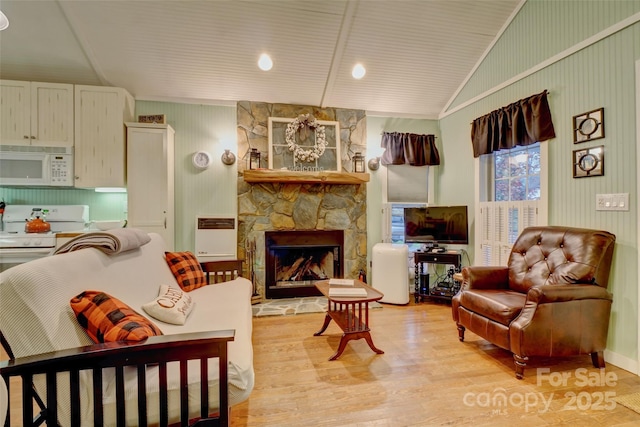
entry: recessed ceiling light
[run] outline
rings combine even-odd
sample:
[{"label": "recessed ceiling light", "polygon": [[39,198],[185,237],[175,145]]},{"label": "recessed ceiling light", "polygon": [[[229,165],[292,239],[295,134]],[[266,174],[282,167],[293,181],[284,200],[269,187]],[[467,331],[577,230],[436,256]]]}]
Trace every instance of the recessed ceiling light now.
[{"label": "recessed ceiling light", "polygon": [[9,26],[9,22],[7,17],[6,16],[1,10],[0,12],[0,31],[4,30]]},{"label": "recessed ceiling light", "polygon": [[358,79],[359,79],[363,78],[366,73],[366,70],[362,64],[357,64],[353,67],[352,74],[353,78]]},{"label": "recessed ceiling light", "polygon": [[259,68],[264,71],[269,71],[273,66],[273,62],[269,55],[267,54],[261,54],[258,63]]}]

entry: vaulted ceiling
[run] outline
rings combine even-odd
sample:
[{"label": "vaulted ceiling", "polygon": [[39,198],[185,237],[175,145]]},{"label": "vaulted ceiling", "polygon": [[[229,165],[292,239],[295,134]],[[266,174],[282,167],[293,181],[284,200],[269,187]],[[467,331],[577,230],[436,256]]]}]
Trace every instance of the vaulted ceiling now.
[{"label": "vaulted ceiling", "polygon": [[[391,116],[436,118],[472,70],[520,4],[522,0],[335,0],[317,1],[286,0],[130,1],[2,0],[0,7],[10,21],[9,27],[0,33],[0,78],[5,79],[115,86],[126,88],[136,99],[229,105],[241,100],[360,109]],[[274,60],[273,70],[266,72],[256,67],[260,53],[268,53]],[[362,63],[368,71],[363,79],[357,81],[350,76],[355,63]]]}]

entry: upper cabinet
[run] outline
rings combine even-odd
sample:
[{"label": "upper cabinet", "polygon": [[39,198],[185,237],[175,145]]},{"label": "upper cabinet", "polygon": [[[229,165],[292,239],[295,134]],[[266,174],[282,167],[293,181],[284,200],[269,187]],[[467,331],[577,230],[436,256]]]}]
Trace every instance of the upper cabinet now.
[{"label": "upper cabinet", "polygon": [[0,144],[7,145],[69,146],[74,146],[74,86],[70,84],[65,84],[0,80]]},{"label": "upper cabinet", "polygon": [[126,187],[126,129],[124,123],[133,120],[135,104],[133,97],[122,88],[75,85],[75,186],[81,188],[110,187]]}]

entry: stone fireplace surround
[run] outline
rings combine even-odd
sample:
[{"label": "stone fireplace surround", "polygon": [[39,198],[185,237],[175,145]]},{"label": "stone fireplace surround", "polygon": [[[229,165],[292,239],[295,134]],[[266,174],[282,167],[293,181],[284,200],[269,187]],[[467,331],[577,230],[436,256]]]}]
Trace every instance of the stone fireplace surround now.
[{"label": "stone fireplace surround", "polygon": [[343,269],[344,277],[357,278],[360,270],[367,271],[367,247],[366,184],[349,184],[269,182],[250,183],[244,182],[243,173],[246,166],[246,156],[252,147],[261,151],[263,161],[268,152],[268,117],[284,117],[295,118],[300,114],[311,113],[319,120],[339,121],[343,172],[351,172],[351,157],[356,152],[366,153],[366,116],[364,110],[355,110],[282,104],[273,104],[245,101],[237,103],[238,175],[238,257],[247,260],[246,249],[249,243],[255,243],[254,261],[252,266],[245,265],[246,271],[252,271],[256,292],[263,301],[265,297],[265,232],[283,230],[344,230],[344,258]]},{"label": "stone fireplace surround", "polygon": [[253,270],[256,290],[263,300],[266,296],[265,287],[265,232],[281,230],[344,230],[344,262],[343,267],[344,277],[357,278],[360,270],[366,271],[367,245],[366,232],[366,185],[294,184],[248,184],[239,176],[238,183],[239,194],[238,198],[239,226],[238,233],[240,258],[246,259],[246,242],[255,242],[255,250]]}]

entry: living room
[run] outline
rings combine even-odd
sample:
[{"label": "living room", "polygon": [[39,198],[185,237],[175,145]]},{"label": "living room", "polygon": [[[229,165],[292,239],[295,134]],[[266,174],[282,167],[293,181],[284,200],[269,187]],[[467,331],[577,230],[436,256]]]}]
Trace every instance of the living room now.
[{"label": "living room", "polygon": [[[546,222],[551,225],[568,225],[605,230],[616,235],[616,248],[608,289],[614,296],[605,359],[611,364],[637,375],[640,371],[639,282],[640,250],[638,200],[640,192],[637,174],[640,151],[639,65],[640,57],[640,1],[553,2],[529,0],[521,4],[507,26],[442,111],[431,117],[397,116],[366,112],[365,151],[367,160],[381,155],[381,132],[406,132],[435,135],[442,164],[430,168],[430,203],[434,205],[465,205],[469,207],[470,243],[466,248],[472,264],[477,264],[479,256],[479,199],[478,160],[473,157],[469,123],[485,114],[542,91],[547,90],[556,137],[542,143],[548,151]],[[145,99],[136,99],[135,115],[164,114],[176,133],[176,221],[175,250],[194,250],[194,218],[200,214],[238,216],[238,163],[246,163],[238,136],[238,101],[268,102],[272,99],[244,99],[221,105]],[[102,194],[76,189],[25,189],[0,187],[0,197],[8,203],[89,204],[93,220],[125,218],[126,197],[120,194]],[[386,199],[386,168],[382,165],[377,171],[368,171],[371,180],[366,184],[367,225],[367,257],[369,262],[373,245],[382,241],[383,219],[381,212]],[[574,144],[574,117],[603,107],[607,133],[598,141]],[[602,145],[605,149],[606,172],[602,175],[577,179],[574,175],[574,150]],[[629,193],[630,205],[628,211],[601,211],[596,209],[595,195]],[[196,170],[191,163],[193,153],[200,150],[211,152],[215,165],[203,171]],[[226,148],[234,152],[238,159],[235,165],[225,167],[219,160]],[[455,334],[454,322],[449,319],[450,333]],[[279,327],[282,320],[268,320]],[[2,78],[19,79],[3,73]]]}]

